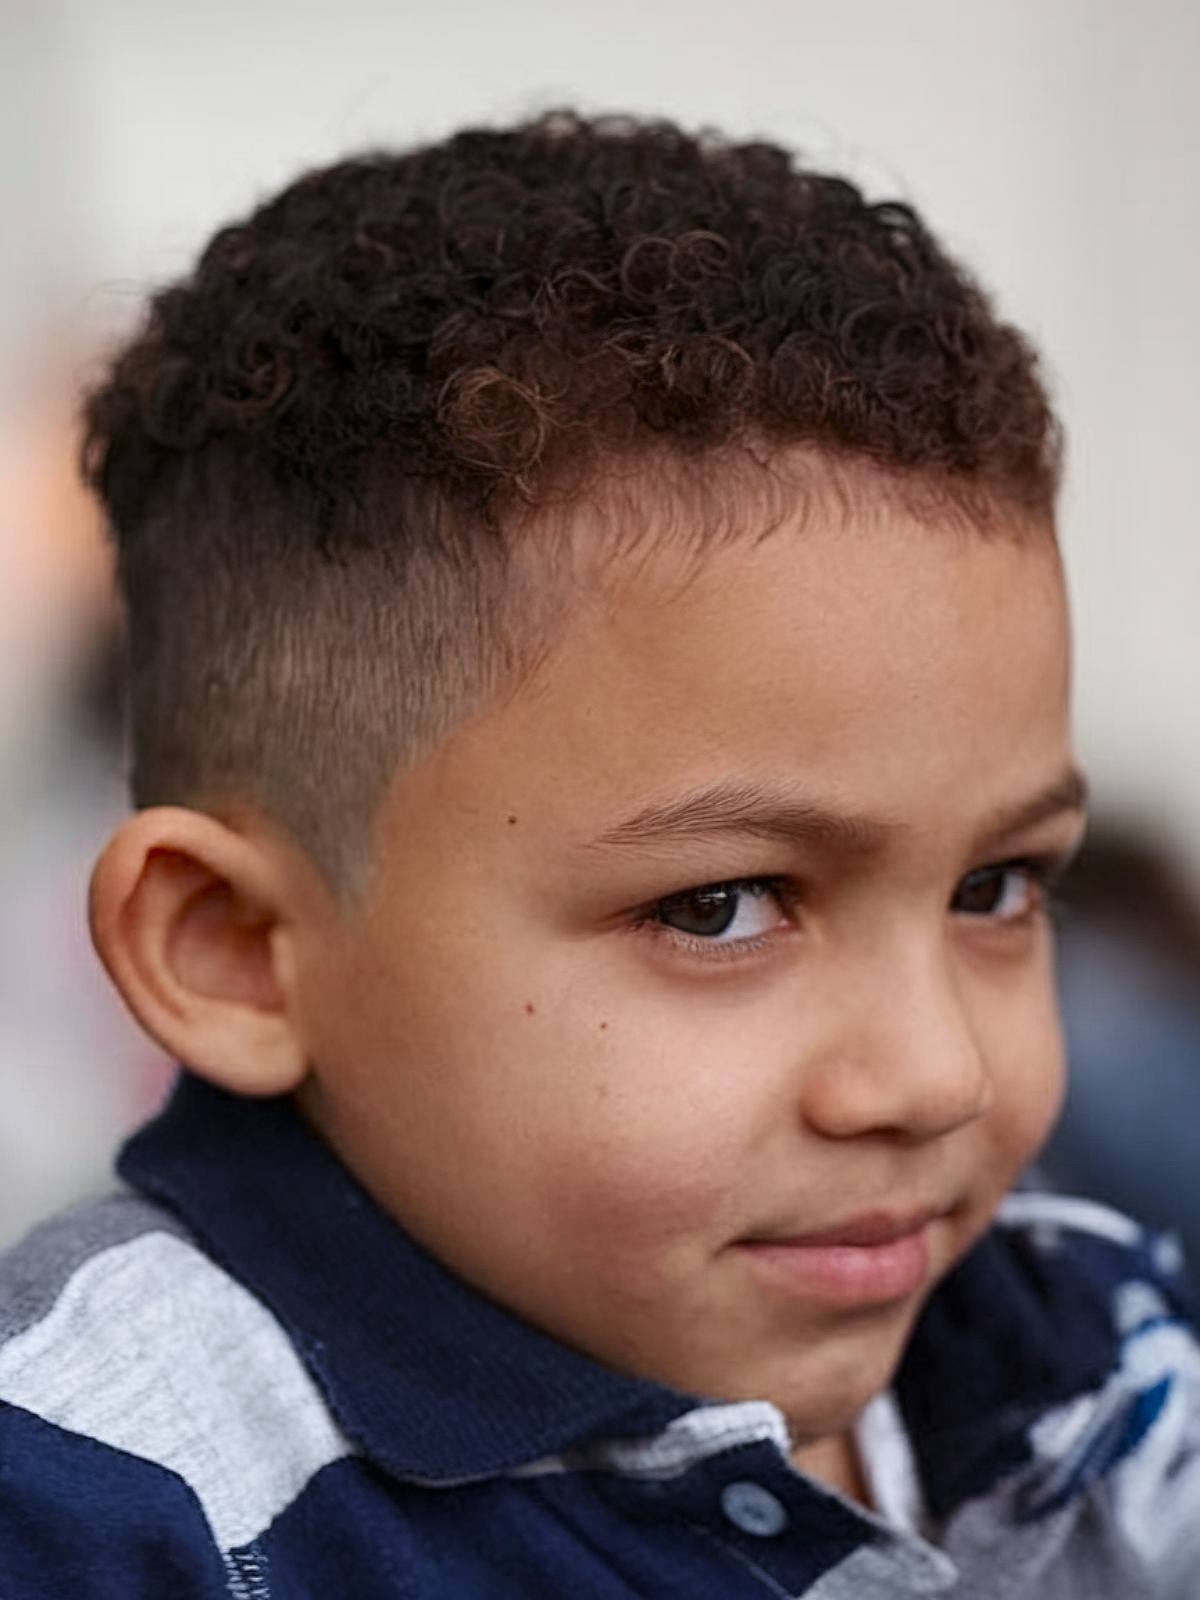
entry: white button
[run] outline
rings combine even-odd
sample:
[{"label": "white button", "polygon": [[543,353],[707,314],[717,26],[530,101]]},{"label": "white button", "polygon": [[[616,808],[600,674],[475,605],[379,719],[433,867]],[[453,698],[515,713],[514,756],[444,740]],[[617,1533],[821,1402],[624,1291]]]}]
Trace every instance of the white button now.
[{"label": "white button", "polygon": [[720,1498],[722,1510],[730,1522],[742,1532],[759,1537],[770,1537],[780,1534],[789,1522],[788,1513],[778,1498],[760,1484],[750,1481],[737,1481],[724,1486]]}]

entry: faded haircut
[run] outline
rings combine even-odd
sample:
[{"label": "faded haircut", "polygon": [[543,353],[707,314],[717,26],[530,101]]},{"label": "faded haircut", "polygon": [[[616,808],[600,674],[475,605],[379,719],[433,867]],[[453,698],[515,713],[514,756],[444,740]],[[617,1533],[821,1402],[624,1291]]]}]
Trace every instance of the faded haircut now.
[{"label": "faded haircut", "polygon": [[85,401],[83,467],[113,530],[127,631],[127,697],[133,803],[261,808],[290,833],[339,891],[354,892],[369,866],[371,823],[393,777],[526,668],[553,610],[511,558],[548,506],[563,510],[638,459],[656,459],[681,482],[741,453],[755,462],[797,445],[850,474],[866,470],[922,503],[953,505],[981,524],[990,506],[1050,522],[1061,447],[1033,352],[905,203],[869,203],[852,183],[811,171],[774,144],[689,135],[669,123],[556,114],[507,130],[472,130],[414,151],[370,153],[308,174],[211,241],[191,276],[152,297],[143,326]]}]

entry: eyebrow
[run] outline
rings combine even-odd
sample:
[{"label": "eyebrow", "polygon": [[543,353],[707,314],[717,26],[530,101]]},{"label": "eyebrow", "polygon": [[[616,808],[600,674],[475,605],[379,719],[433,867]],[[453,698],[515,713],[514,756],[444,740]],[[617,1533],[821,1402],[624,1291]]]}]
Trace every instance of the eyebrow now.
[{"label": "eyebrow", "polygon": [[[596,847],[637,846],[672,840],[734,835],[790,845],[804,843],[821,845],[847,856],[864,857],[880,853],[906,827],[893,821],[840,811],[784,789],[756,784],[721,783],[648,805],[605,831],[592,843]],[[1080,771],[1070,767],[1050,784],[1027,799],[997,811],[981,826],[981,846],[1011,836],[1065,812],[1081,812],[1086,808],[1087,785]]]}]

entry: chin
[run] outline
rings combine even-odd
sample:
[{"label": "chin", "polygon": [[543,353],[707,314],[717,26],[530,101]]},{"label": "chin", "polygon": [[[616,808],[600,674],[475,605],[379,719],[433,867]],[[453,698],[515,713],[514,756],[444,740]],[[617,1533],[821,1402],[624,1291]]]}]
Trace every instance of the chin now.
[{"label": "chin", "polygon": [[841,1432],[851,1427],[865,1406],[892,1383],[920,1307],[918,1302],[894,1314],[889,1326],[850,1328],[830,1334],[820,1347],[807,1351],[784,1372],[776,1374],[770,1392],[761,1397],[771,1399],[787,1417],[797,1442]]}]

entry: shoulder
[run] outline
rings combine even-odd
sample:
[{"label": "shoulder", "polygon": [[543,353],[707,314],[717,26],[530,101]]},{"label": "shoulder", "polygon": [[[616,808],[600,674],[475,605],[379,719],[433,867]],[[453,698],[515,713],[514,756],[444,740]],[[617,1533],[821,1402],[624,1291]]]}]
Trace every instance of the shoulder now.
[{"label": "shoulder", "polygon": [[[1112,1359],[1118,1358],[1124,1337],[1146,1324],[1168,1321],[1184,1330],[1197,1331],[1197,1301],[1179,1241],[1173,1234],[1151,1228],[1107,1205],[1090,1199],[1033,1190],[1010,1193],[998,1208],[994,1235],[1053,1322],[1056,1312],[1075,1312],[1074,1323],[1084,1309]],[[1046,1332],[1064,1332],[1050,1325]]]},{"label": "shoulder", "polygon": [[39,1225],[17,1244],[0,1255],[0,1350],[32,1325],[40,1321],[74,1277],[94,1259],[139,1238],[158,1233],[185,1239],[186,1231],[165,1210],[131,1193],[121,1192],[93,1202],[85,1202]]},{"label": "shoulder", "polygon": [[[1008,1196],[999,1207],[992,1227],[938,1288],[922,1316],[909,1380],[943,1424],[949,1409],[955,1423],[972,1430],[992,1412],[1032,1414],[1100,1387],[1121,1364],[1126,1342],[1142,1330],[1168,1328],[1182,1367],[1189,1368],[1195,1347],[1195,1318],[1190,1287],[1177,1242],[1100,1203],[1050,1193],[1023,1191]],[[950,1363],[969,1366],[971,1380],[953,1400],[943,1398],[943,1376]]]},{"label": "shoulder", "polygon": [[[121,1194],[70,1212],[41,1227],[0,1261],[0,1547],[11,1560],[9,1547],[32,1522],[76,1522],[95,1493],[116,1494],[129,1519],[166,1549],[205,1541],[219,1571],[230,1553],[247,1546],[322,1466],[350,1450],[285,1332],[264,1304],[218,1265],[169,1212],[133,1194]],[[24,1466],[19,1475],[4,1468],[18,1451]],[[122,1593],[168,1592],[128,1585]],[[208,1594],[190,1587],[169,1592]]]},{"label": "shoulder", "polygon": [[1048,1408],[1029,1431],[1034,1457],[1042,1465],[1026,1510],[1039,1516],[1079,1498],[1102,1499],[1125,1544],[1134,1550],[1164,1596],[1188,1592],[1200,1554],[1200,1352],[1193,1290],[1176,1240],[1092,1201],[1040,1193],[1016,1193],[1006,1200],[997,1218],[997,1232],[1022,1259],[1024,1274],[1055,1307],[1054,1325],[1046,1331],[1069,1348],[1082,1324],[1107,1345],[1107,1359],[1084,1390]]}]

